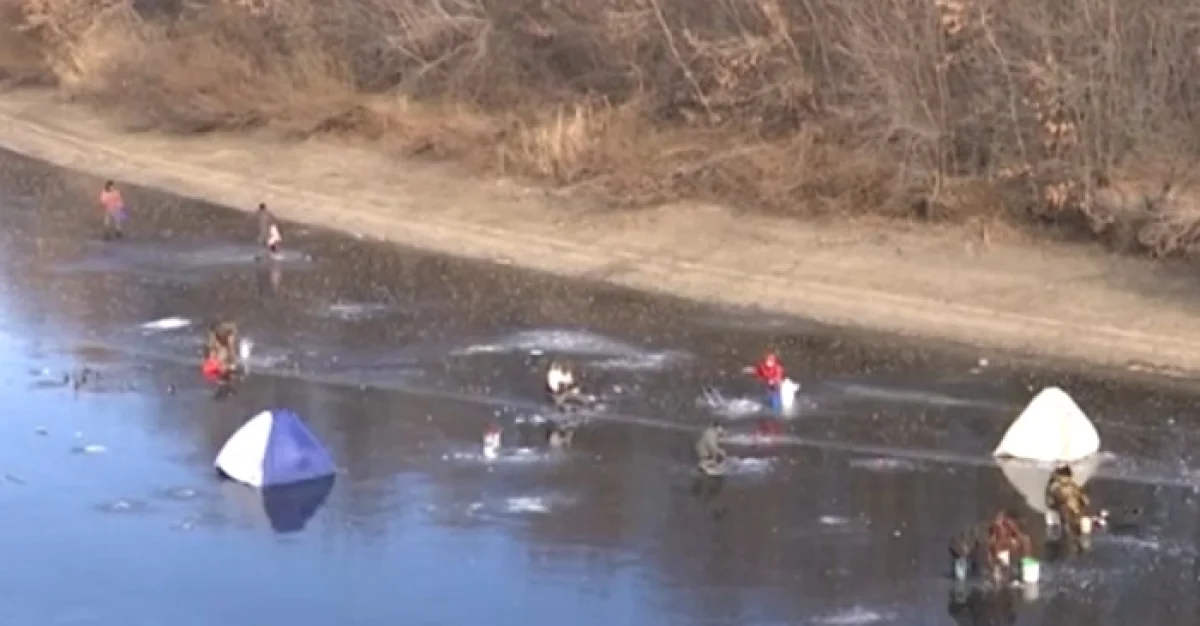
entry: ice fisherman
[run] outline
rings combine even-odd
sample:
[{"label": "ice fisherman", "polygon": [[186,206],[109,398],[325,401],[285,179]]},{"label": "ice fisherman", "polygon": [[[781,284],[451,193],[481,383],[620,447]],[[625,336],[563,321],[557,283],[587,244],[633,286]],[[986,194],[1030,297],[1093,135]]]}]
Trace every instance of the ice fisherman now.
[{"label": "ice fisherman", "polygon": [[707,474],[719,473],[724,467],[728,460],[728,455],[720,444],[726,433],[723,423],[715,421],[702,431],[695,444],[695,450],[697,457],[697,465],[700,470]]},{"label": "ice fisherman", "polygon": [[951,538],[949,548],[955,579],[963,580],[973,575],[987,574],[999,581],[1012,577],[1016,566],[1022,558],[1032,555],[1032,541],[1023,528],[1014,512],[1000,509],[988,522],[974,524]]},{"label": "ice fisherman", "polygon": [[265,203],[259,203],[256,214],[258,229],[258,240],[259,244],[265,247],[269,255],[273,258],[279,255],[281,246],[283,242],[277,220],[268,208]]},{"label": "ice fisherman", "polygon": [[794,406],[794,396],[799,387],[787,377],[785,369],[776,353],[772,350],[768,349],[756,365],[744,367],[745,373],[753,375],[766,387],[769,406],[774,411],[790,413]]},{"label": "ice fisherman", "polygon": [[585,402],[587,398],[582,392],[580,384],[576,379],[573,371],[569,364],[555,361],[550,364],[546,374],[546,391],[555,405],[560,408],[565,408],[569,402]]},{"label": "ice fisherman", "polygon": [[1032,556],[1032,541],[1020,522],[1017,513],[1007,510],[999,510],[988,524],[986,535],[987,540],[985,555],[988,569],[998,581],[1009,577],[1014,573],[1016,564],[1020,563],[1023,558]]},{"label": "ice fisherman", "polygon": [[776,353],[772,350],[767,350],[757,364],[746,368],[747,372],[752,374],[767,386],[770,392],[775,393],[786,378],[786,371]]},{"label": "ice fisherman", "polygon": [[1089,529],[1085,529],[1083,519],[1088,516],[1088,510],[1091,504],[1089,498],[1083,489],[1074,479],[1073,473],[1069,465],[1063,464],[1055,468],[1048,481],[1046,489],[1046,503],[1049,510],[1057,514],[1059,522],[1070,532],[1076,536],[1087,533]]},{"label": "ice fisherman", "polygon": [[231,392],[234,379],[242,370],[238,348],[237,332],[236,325],[231,322],[216,322],[210,328],[207,335],[202,366],[202,373],[207,381],[217,384],[219,393]]},{"label": "ice fisherman", "polygon": [[105,240],[120,239],[124,237],[123,226],[127,216],[126,206],[121,193],[116,187],[114,181],[108,180],[104,184],[99,197],[99,201],[104,212],[103,225],[104,232],[103,236]]}]

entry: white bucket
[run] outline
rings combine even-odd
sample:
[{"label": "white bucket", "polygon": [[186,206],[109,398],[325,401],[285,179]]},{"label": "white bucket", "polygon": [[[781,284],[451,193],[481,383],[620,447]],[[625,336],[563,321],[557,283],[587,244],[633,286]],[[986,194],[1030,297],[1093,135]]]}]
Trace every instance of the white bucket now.
[{"label": "white bucket", "polygon": [[1040,579],[1040,563],[1033,559],[1023,559],[1021,565],[1021,578],[1024,583],[1037,583]]},{"label": "white bucket", "polygon": [[1085,516],[1080,519],[1080,531],[1082,535],[1089,535],[1092,533],[1093,521],[1092,517],[1088,516]]},{"label": "white bucket", "polygon": [[238,349],[239,357],[243,362],[248,361],[253,351],[254,343],[251,339],[243,339],[239,341]]},{"label": "white bucket", "polygon": [[498,456],[501,445],[501,432],[497,430],[485,432],[483,439],[483,454],[485,458],[493,459]]},{"label": "white bucket", "polygon": [[796,397],[800,389],[800,385],[789,378],[785,378],[780,384],[777,392],[779,397],[779,404],[781,412],[785,413],[791,413],[794,409]]},{"label": "white bucket", "polygon": [[959,581],[967,579],[969,569],[967,560],[963,558],[955,558],[953,565],[953,570],[954,578]]}]

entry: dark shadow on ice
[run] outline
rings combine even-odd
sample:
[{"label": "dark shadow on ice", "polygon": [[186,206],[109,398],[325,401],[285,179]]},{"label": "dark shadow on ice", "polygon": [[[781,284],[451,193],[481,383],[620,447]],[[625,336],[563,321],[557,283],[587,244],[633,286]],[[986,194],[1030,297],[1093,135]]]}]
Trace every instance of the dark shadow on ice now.
[{"label": "dark shadow on ice", "polygon": [[336,481],[336,476],[326,477],[288,485],[255,489],[222,477],[221,489],[250,520],[264,527],[270,527],[275,533],[286,534],[300,532],[327,501]]}]

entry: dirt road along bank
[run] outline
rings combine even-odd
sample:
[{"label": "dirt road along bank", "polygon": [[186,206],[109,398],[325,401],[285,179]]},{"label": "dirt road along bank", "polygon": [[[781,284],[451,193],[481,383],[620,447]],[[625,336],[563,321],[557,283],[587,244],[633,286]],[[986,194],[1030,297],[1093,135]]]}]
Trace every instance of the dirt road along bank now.
[{"label": "dirt road along bank", "polygon": [[832,323],[1123,368],[1138,364],[1200,375],[1200,298],[1200,280],[1168,273],[1153,262],[1115,257],[1087,247],[1052,244],[1002,244],[986,246],[937,230],[822,225],[738,214],[717,207],[673,206],[633,213],[573,209],[541,192],[504,182],[470,181],[446,166],[401,162],[372,150],[318,142],[286,143],[265,137],[224,135],[186,138],[128,132],[82,105],[66,103],[52,91],[16,90],[0,94],[0,147],[54,164],[248,210],[264,199],[287,219],[380,237],[399,244],[712,302],[755,306]]}]

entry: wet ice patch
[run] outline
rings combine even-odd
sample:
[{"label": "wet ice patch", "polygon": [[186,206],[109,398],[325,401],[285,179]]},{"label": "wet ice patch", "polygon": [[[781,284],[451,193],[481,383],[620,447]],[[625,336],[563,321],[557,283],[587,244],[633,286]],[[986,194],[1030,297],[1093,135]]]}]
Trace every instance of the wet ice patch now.
[{"label": "wet ice patch", "polygon": [[698,407],[706,409],[713,414],[728,419],[734,420],[758,416],[767,413],[778,414],[785,418],[793,418],[817,408],[817,404],[813,400],[798,393],[795,397],[791,408],[780,414],[772,410],[763,397],[727,397],[715,388],[704,389],[695,402]]},{"label": "wet ice patch", "polygon": [[786,441],[785,436],[781,434],[763,433],[737,433],[728,435],[724,438],[726,442],[732,445],[752,446],[761,445],[766,445]]},{"label": "wet ice patch", "polygon": [[526,496],[524,497],[514,497],[508,498],[505,502],[505,511],[511,513],[529,513],[542,514],[549,513],[551,509],[551,504],[546,497],[536,496]]},{"label": "wet ice patch", "polygon": [[[242,265],[252,266],[264,261],[262,249],[256,245],[243,245],[217,241],[155,243],[126,241],[116,245],[96,246],[84,257],[74,262],[61,264],[56,268],[61,272],[105,272],[130,270],[161,275],[162,271],[177,272],[193,269],[219,269],[224,267]],[[311,262],[311,258],[302,252],[294,250],[285,250],[269,261],[274,264],[296,265]],[[183,278],[182,273],[175,278]]]},{"label": "wet ice patch", "polygon": [[1185,556],[1194,556],[1197,552],[1197,548],[1193,545],[1181,543],[1177,541],[1150,536],[1122,535],[1116,535],[1103,532],[1093,536],[1092,540],[1095,545],[1109,545],[1123,549],[1129,552],[1149,553],[1174,558]]},{"label": "wet ice patch", "polygon": [[966,398],[930,391],[910,389],[902,389],[882,387],[852,383],[830,383],[834,387],[840,389],[845,395],[870,400],[922,404],[943,407],[982,407],[1008,410],[1008,405],[984,399]]},{"label": "wet ice patch", "polygon": [[552,330],[534,330],[517,332],[489,343],[474,344],[452,351],[453,355],[466,355],[508,353],[512,352],[539,353],[551,352],[587,356],[629,356],[641,354],[642,351],[626,343],[586,331]]},{"label": "wet ice patch", "polygon": [[817,619],[815,623],[833,626],[853,626],[878,623],[893,619],[896,615],[889,613],[882,613],[859,606],[851,608]]},{"label": "wet ice patch", "polygon": [[437,515],[455,518],[460,515],[477,521],[498,522],[514,518],[524,518],[547,515],[566,507],[573,505],[576,501],[574,497],[556,493],[544,493],[494,497],[472,502],[464,507],[448,510],[442,507],[428,507],[429,511]]},{"label": "wet ice patch", "polygon": [[504,448],[497,452],[495,456],[485,455],[481,447],[473,450],[459,450],[446,453],[442,455],[442,460],[469,464],[490,465],[526,465],[544,462],[557,458],[550,450],[530,447],[519,447],[515,448]]},{"label": "wet ice patch", "polygon": [[697,406],[708,409],[713,413],[725,418],[734,419],[749,417],[763,413],[767,407],[762,401],[743,397],[727,397],[715,390],[706,390],[696,401]]},{"label": "wet ice patch", "polygon": [[659,370],[687,357],[687,353],[671,351],[652,351],[618,340],[587,331],[567,330],[533,330],[513,333],[490,342],[469,345],[451,351],[451,356],[470,356],[494,354],[522,353],[538,356],[545,354],[560,355],[588,359],[588,368],[634,370]]},{"label": "wet ice patch", "polygon": [[775,467],[777,460],[770,458],[756,458],[734,457],[730,456],[727,462],[725,471],[722,475],[726,476],[751,475],[763,475],[772,471]]},{"label": "wet ice patch", "polygon": [[248,368],[272,369],[293,361],[293,355],[285,350],[260,346],[247,338],[239,343],[239,355]]},{"label": "wet ice patch", "polygon": [[199,492],[195,489],[188,487],[175,486],[177,487],[170,487],[158,490],[154,492],[154,496],[163,499],[177,501],[189,501],[199,497]]},{"label": "wet ice patch", "polygon": [[[154,250],[171,262],[188,267],[213,267],[229,265],[252,264],[265,260],[263,251],[258,245],[242,245],[218,243],[205,245],[182,247],[175,250]],[[302,263],[310,260],[306,254],[293,249],[285,249],[270,258],[271,263]]]},{"label": "wet ice patch", "polygon": [[912,472],[920,470],[920,465],[915,462],[909,460],[886,457],[876,457],[874,458],[860,458],[851,460],[849,465],[854,468],[883,473],[889,473]]},{"label": "wet ice patch", "polygon": [[121,498],[114,501],[100,504],[95,507],[99,511],[108,513],[127,514],[132,514],[145,512],[150,509],[148,504],[139,500]]},{"label": "wet ice patch", "polygon": [[614,357],[588,362],[588,368],[596,370],[659,370],[666,369],[682,357],[682,353],[672,352],[661,352],[657,353],[647,353],[635,356]]},{"label": "wet ice patch", "polygon": [[318,309],[314,312],[316,316],[347,321],[357,321],[381,317],[394,311],[395,307],[386,304],[357,302],[338,302]]},{"label": "wet ice patch", "polygon": [[713,313],[702,314],[694,317],[693,321],[699,325],[724,329],[772,331],[773,332],[788,331],[792,333],[809,333],[821,330],[821,325],[808,320],[758,311],[722,311]]},{"label": "wet ice patch", "polygon": [[170,331],[185,328],[192,324],[191,320],[180,317],[167,317],[160,319],[145,323],[141,325],[141,329],[145,332],[149,333]]}]

